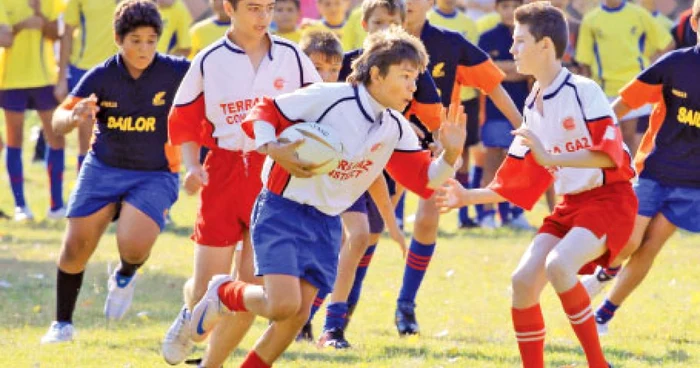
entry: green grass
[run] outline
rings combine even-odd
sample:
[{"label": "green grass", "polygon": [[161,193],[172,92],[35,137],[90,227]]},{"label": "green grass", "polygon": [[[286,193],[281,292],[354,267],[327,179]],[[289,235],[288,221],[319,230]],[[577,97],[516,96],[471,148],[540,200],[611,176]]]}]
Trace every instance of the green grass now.
[{"label": "green grass", "polygon": [[[0,287],[0,366],[25,367],[161,367],[166,365],[159,354],[160,341],[181,304],[181,285],[191,272],[192,246],[188,238],[198,199],[183,195],[174,208],[175,227],[159,238],[149,262],[144,266],[133,305],[123,321],[108,325],[102,315],[108,266],[118,260],[114,235],[111,229],[104,236],[98,249],[88,265],[75,317],[78,334],[75,343],[53,346],[40,346],[38,341],[54,317],[55,262],[60,248],[64,223],[44,221],[48,194],[45,171],[41,165],[31,164],[28,143],[25,150],[26,194],[37,218],[35,223],[22,225],[0,220],[0,279],[11,284],[10,288]],[[492,234],[476,231],[463,232],[456,229],[455,214],[444,216],[438,248],[417,300],[422,333],[420,337],[398,339],[393,324],[394,303],[401,283],[403,263],[395,246],[386,238],[382,239],[367,277],[363,296],[347,335],[355,347],[348,351],[319,350],[309,344],[294,344],[276,366],[286,367],[516,367],[519,363],[518,352],[511,326],[509,303],[509,276],[532,235],[500,229]],[[648,279],[622,308],[611,326],[612,335],[602,339],[606,354],[616,367],[699,367],[700,362],[700,260],[697,245],[700,237],[679,233],[670,240]],[[547,324],[546,364],[552,367],[573,365],[584,368],[585,360],[554,293],[549,287],[543,295],[542,304]],[[245,352],[260,335],[267,322],[260,319],[226,366],[237,366]],[[75,177],[74,136],[70,136],[66,173],[66,198]],[[0,181],[0,207],[7,212],[13,208],[4,169]],[[540,205],[527,217],[538,224],[544,214],[544,206]],[[323,323],[323,308],[314,322],[316,335]],[[199,346],[194,356],[200,356],[203,348]]]}]

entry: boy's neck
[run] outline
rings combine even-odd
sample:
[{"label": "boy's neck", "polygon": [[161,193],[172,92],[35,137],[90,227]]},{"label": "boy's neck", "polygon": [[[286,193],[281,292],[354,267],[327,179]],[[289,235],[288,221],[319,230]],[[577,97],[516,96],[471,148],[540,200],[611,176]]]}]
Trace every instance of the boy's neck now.
[{"label": "boy's neck", "polygon": [[420,38],[422,30],[426,22],[427,18],[424,16],[421,20],[415,23],[416,24],[407,22],[404,27],[407,32],[412,35],[416,37]]},{"label": "boy's neck", "polygon": [[258,50],[262,48],[269,49],[269,41],[267,35],[263,35],[263,37],[249,37],[238,32],[232,27],[227,33],[228,39],[239,47],[246,52],[250,52]]},{"label": "boy's neck", "polygon": [[440,13],[444,15],[452,16],[453,15],[456,13],[456,7],[452,7],[446,6],[443,3],[443,6],[437,5],[435,7],[436,10]]},{"label": "boy's neck", "polygon": [[617,8],[626,0],[606,0],[602,3],[604,3],[606,7],[611,8]]},{"label": "boy's neck", "polygon": [[225,14],[221,14],[217,15],[214,15],[213,19],[217,22],[220,23],[230,23],[230,18]]},{"label": "boy's neck", "polygon": [[345,21],[345,17],[341,17],[337,19],[333,19],[323,18],[321,19],[328,25],[334,27],[342,26],[343,25]]},{"label": "boy's neck", "polygon": [[549,64],[533,74],[533,75],[539,84],[540,88],[540,91],[543,91],[551,85],[563,68],[561,60],[555,60]]},{"label": "boy's neck", "polygon": [[291,33],[295,31],[296,31],[296,29],[295,27],[285,28],[279,28],[278,26],[277,31],[277,33],[286,34]]}]

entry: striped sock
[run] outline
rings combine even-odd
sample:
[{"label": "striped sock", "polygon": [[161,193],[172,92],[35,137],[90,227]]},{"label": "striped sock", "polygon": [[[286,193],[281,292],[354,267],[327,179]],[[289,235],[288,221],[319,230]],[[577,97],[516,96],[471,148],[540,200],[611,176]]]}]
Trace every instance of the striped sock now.
[{"label": "striped sock", "polygon": [[600,343],[592,310],[589,297],[585,289],[581,283],[577,282],[575,286],[567,291],[559,294],[559,298],[572,326],[585,353],[590,368],[608,368]]},{"label": "striped sock", "polygon": [[325,323],[324,327],[324,331],[328,331],[334,329],[342,329],[346,325],[348,310],[348,303],[344,302],[337,302],[331,303],[327,306],[327,311]]},{"label": "striped sock", "polygon": [[595,313],[595,319],[598,324],[605,324],[609,322],[613,318],[616,311],[619,307],[611,302],[607,297],[602,304],[598,308]]},{"label": "striped sock", "polygon": [[246,356],[244,361],[240,366],[240,368],[270,368],[273,364],[269,364],[262,360],[262,358],[254,351],[256,350],[251,350]]},{"label": "striped sock", "polygon": [[16,207],[22,207],[26,206],[24,194],[24,181],[23,174],[22,151],[21,147],[13,147],[7,146],[6,162],[7,170],[8,171],[11,188],[13,194]]},{"label": "striped sock", "polygon": [[311,307],[309,318],[308,317],[307,323],[311,322],[317,312],[318,311],[325,300],[328,294],[327,292],[319,290],[317,294]]},{"label": "striped sock", "polygon": [[402,287],[399,296],[398,301],[414,303],[419,288],[431,259],[435,248],[435,243],[431,244],[421,244],[414,237],[411,242],[406,262]]},{"label": "striped sock", "polygon": [[45,160],[49,177],[50,185],[51,211],[62,208],[64,206],[63,197],[63,174],[65,167],[65,154],[64,149],[55,149],[48,147]]},{"label": "striped sock", "polygon": [[231,311],[247,311],[244,301],[244,293],[249,284],[236,280],[234,281],[226,282],[220,285],[218,289],[218,295],[222,303]]},{"label": "striped sock", "polygon": [[367,273],[368,267],[371,262],[374,253],[376,249],[376,244],[369,246],[366,251],[357,267],[354,280],[353,285],[348,296],[347,302],[349,306],[353,306],[357,304],[359,300],[362,288],[363,282]]},{"label": "striped sock", "polygon": [[544,368],[544,344],[546,331],[543,317],[539,303],[531,307],[523,309],[512,308],[511,311],[512,318],[522,362],[524,368]]}]

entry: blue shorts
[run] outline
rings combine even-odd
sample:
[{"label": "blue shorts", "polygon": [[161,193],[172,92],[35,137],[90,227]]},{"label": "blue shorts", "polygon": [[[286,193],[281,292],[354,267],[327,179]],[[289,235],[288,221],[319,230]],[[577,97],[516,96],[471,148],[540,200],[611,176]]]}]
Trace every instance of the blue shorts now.
[{"label": "blue shorts", "polygon": [[494,148],[499,148],[508,149],[514,138],[511,132],[514,128],[508,120],[487,120],[481,128],[481,140],[485,147]]},{"label": "blue shorts", "polygon": [[[164,171],[141,171],[116,168],[101,162],[90,152],[85,159],[80,171],[77,182],[68,202],[67,217],[83,217],[91,215],[109,204],[127,202],[148,216],[156,222],[162,231],[165,226],[165,215],[167,211],[177,200],[179,186],[177,174]],[[114,219],[118,218],[119,210]]]},{"label": "blue shorts", "polygon": [[290,275],[304,280],[325,292],[331,292],[335,281],[342,233],[341,220],[339,216],[328,216],[312,206],[301,204],[263,189],[256,200],[251,219],[251,236],[254,252],[254,261],[257,276],[276,274]]},{"label": "blue shorts", "polygon": [[70,93],[77,85],[80,80],[87,71],[83,69],[78,68],[71,64],[70,64],[68,69],[67,80],[68,92]]},{"label": "blue shorts", "polygon": [[384,222],[380,214],[376,205],[368,192],[364,192],[357,201],[352,204],[345,212],[357,212],[366,214],[368,219],[370,233],[375,234],[382,234],[384,227]]},{"label": "blue shorts", "polygon": [[663,214],[671,223],[680,228],[695,233],[700,232],[700,188],[680,187],[664,185],[652,179],[644,178],[639,178],[638,182],[635,184],[634,189],[639,201],[638,214],[642,216],[652,218],[659,213]]},{"label": "blue shorts", "polygon": [[53,94],[54,88],[53,85],[35,88],[17,89],[8,89],[0,91],[0,107],[6,110],[16,112],[23,112],[28,109],[31,110],[44,111],[54,109],[58,104]]}]

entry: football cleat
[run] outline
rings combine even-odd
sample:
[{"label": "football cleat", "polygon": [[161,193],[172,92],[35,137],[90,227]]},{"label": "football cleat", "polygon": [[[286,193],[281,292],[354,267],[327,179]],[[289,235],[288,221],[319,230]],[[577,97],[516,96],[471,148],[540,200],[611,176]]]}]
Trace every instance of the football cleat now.
[{"label": "football cleat", "polygon": [[395,324],[397,328],[398,332],[400,336],[411,335],[419,334],[419,327],[416,318],[415,313],[415,309],[416,305],[412,302],[398,302],[397,308],[395,314]]},{"label": "football cleat", "polygon": [[231,313],[225,305],[221,301],[218,295],[218,289],[224,283],[233,281],[230,275],[215,275],[208,284],[208,288],[203,298],[195,306],[192,311],[190,328],[191,334],[191,339],[195,342],[200,342],[204,340],[213,329],[220,319],[226,314]]},{"label": "football cleat", "polygon": [[335,328],[330,330],[325,331],[319,340],[318,345],[320,347],[333,347],[336,349],[347,349],[352,348],[350,344],[345,338],[344,333],[344,329],[339,328]]},{"label": "football cleat", "polygon": [[191,315],[186,306],[183,306],[180,312],[169,328],[162,343],[162,354],[165,360],[168,364],[175,365],[179,364],[184,361],[187,356],[191,353],[193,347],[193,343],[190,338],[191,329],[190,328]]},{"label": "football cleat", "polygon": [[72,324],[68,322],[62,322],[54,321],[45,335],[41,339],[41,344],[48,344],[65,342],[69,342],[73,341],[74,336],[75,332],[74,328]]},{"label": "football cleat", "polygon": [[313,330],[312,326],[310,322],[307,322],[302,328],[298,335],[297,334],[296,341],[299,342],[304,341],[309,342],[313,342],[314,340],[313,334]]},{"label": "football cleat", "polygon": [[131,277],[124,277],[119,275],[117,270],[115,270],[108,279],[108,294],[105,302],[104,311],[105,317],[109,320],[118,320],[122,318],[128,310],[132,302],[135,288],[137,274]]}]

